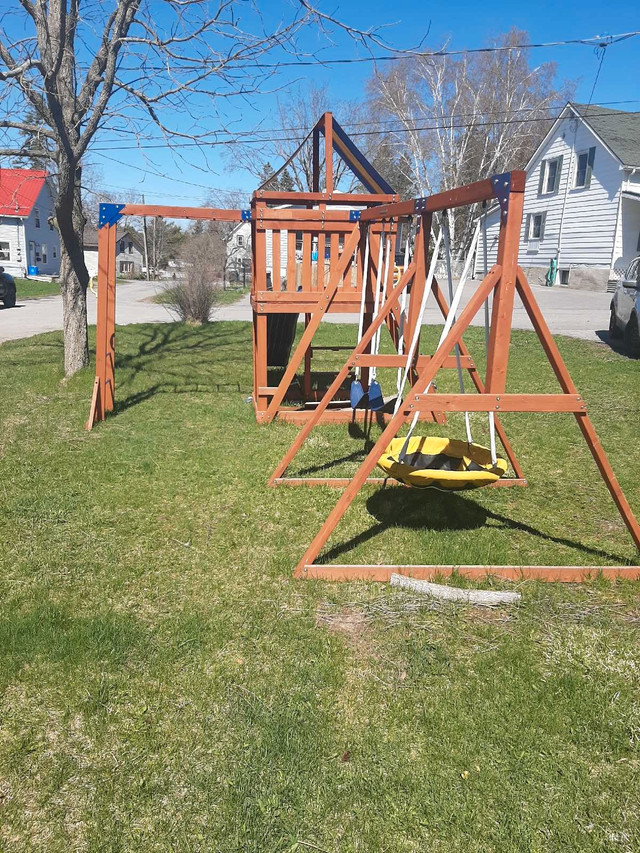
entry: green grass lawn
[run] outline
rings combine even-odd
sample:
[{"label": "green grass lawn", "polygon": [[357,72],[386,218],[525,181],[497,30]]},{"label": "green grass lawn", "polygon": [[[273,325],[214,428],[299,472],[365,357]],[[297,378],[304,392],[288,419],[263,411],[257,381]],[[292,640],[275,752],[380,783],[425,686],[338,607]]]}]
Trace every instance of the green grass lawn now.
[{"label": "green grass lawn", "polygon": [[18,303],[24,300],[52,296],[60,294],[60,286],[58,282],[49,282],[32,279],[15,278]]},{"label": "green grass lawn", "polygon": [[[640,849],[640,707],[639,584],[594,580],[579,587],[522,582],[522,606],[495,611],[428,604],[380,585],[293,581],[290,572],[338,497],[331,489],[267,489],[265,480],[296,433],[290,424],[257,425],[247,397],[251,389],[250,324],[216,323],[197,328],[171,324],[118,327],[117,412],[89,434],[84,431],[93,376],[89,369],[63,382],[61,336],[56,333],[0,345],[0,593],[0,849],[16,850],[390,853],[434,851],[634,851]],[[484,489],[463,496],[392,488],[364,488],[330,542],[324,558],[339,562],[420,562],[602,564],[634,561],[638,558],[570,415],[505,416],[506,426],[531,483],[527,489]],[[640,511],[639,389],[637,364],[599,345],[563,338],[560,345],[632,506]],[[364,442],[341,428],[319,428],[293,470],[353,471]],[[553,380],[532,334],[514,332],[510,373],[513,390],[554,390]],[[352,341],[354,327],[322,328],[323,343]],[[336,357],[324,352],[314,366],[328,368]],[[470,330],[469,344],[480,344],[483,330]],[[462,436],[461,417],[447,431]]]}]

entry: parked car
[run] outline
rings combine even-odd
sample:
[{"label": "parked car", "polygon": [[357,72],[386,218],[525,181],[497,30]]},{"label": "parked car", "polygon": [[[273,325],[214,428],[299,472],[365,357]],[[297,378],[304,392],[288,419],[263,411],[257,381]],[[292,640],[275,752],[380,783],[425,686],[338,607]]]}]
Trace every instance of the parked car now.
[{"label": "parked car", "polygon": [[16,302],[16,286],[14,278],[9,274],[4,272],[4,268],[0,266],[0,299],[3,303],[5,308],[11,308],[15,306]]},{"label": "parked car", "polygon": [[611,304],[611,310],[609,330],[610,337],[614,339],[624,337],[625,348],[629,355],[640,358],[640,257],[636,257],[630,264],[624,274],[619,280]]}]

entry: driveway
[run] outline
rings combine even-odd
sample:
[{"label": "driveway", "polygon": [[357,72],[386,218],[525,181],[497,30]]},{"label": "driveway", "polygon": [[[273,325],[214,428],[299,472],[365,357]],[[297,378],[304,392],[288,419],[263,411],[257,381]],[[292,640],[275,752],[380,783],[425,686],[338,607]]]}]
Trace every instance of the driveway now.
[{"label": "driveway", "polygon": [[[557,286],[553,288],[534,287],[534,293],[553,334],[561,334],[593,341],[602,341],[600,336],[608,327],[611,294],[574,290]],[[0,341],[22,338],[62,328],[62,312],[61,297],[57,296],[40,299],[20,301],[18,293],[18,305],[12,309],[0,309]],[[157,282],[126,282],[117,284],[117,323],[121,325],[148,322],[170,322],[175,319],[164,306],[149,301],[162,285]],[[216,320],[251,320],[249,297],[245,296],[238,303],[220,308],[215,315]],[[520,300],[516,298],[513,326],[518,329],[533,329]],[[88,315],[90,324],[96,323],[96,299],[94,293],[88,292]],[[429,302],[425,317],[425,323],[441,323],[441,315]],[[357,315],[331,314],[328,319],[332,322],[357,322]],[[462,304],[464,305],[479,282],[469,282]],[[485,321],[479,314],[474,323],[480,325]]]}]

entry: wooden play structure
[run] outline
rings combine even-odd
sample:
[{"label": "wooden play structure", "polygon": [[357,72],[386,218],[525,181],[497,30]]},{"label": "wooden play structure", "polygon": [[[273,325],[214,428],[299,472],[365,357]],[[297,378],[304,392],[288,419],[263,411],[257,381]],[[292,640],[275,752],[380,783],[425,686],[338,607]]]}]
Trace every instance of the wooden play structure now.
[{"label": "wooden play structure", "polygon": [[[612,470],[589,417],[587,407],[570,376],[517,259],[526,173],[515,171],[432,196],[401,201],[328,112],[311,131],[313,150],[313,192],[287,193],[257,189],[247,211],[141,205],[100,205],[96,372],[88,429],[113,409],[115,398],[115,226],[121,216],[128,215],[251,222],[253,260],[251,302],[253,313],[253,400],[257,421],[267,424],[277,418],[301,425],[301,430],[268,481],[271,486],[329,485],[344,490],[293,573],[300,578],[388,580],[393,572],[424,579],[457,571],[472,578],[492,574],[510,578],[530,577],[548,580],[577,581],[597,572],[610,577],[640,578],[640,566],[557,566],[336,565],[321,562],[321,551],[364,484],[383,485],[392,479],[411,487],[436,487],[444,490],[526,485],[525,477],[499,418],[503,412],[552,412],[573,414],[601,475],[635,543],[640,550],[640,528]],[[352,478],[287,476],[288,468],[314,429],[321,423],[371,419],[374,412],[382,432]],[[497,263],[488,270],[463,307],[462,297],[474,253],[483,250],[481,216],[467,260],[454,290],[447,213],[462,206],[498,203],[501,214]],[[507,380],[513,309],[516,292],[522,302],[559,384],[559,393],[510,393]],[[314,337],[323,319],[332,311],[359,315],[357,338],[353,346],[330,348],[347,352],[339,372],[318,378],[313,371]],[[465,413],[466,440],[413,435],[420,421],[445,424],[450,413]],[[421,352],[421,332],[425,308],[430,297],[443,316],[444,328],[434,353]],[[483,378],[463,338],[472,320],[485,310],[486,368]],[[342,157],[366,191],[346,194],[333,191],[333,154]],[[491,447],[483,447],[472,440],[469,412],[486,413]],[[385,400],[376,372],[386,369],[397,371],[396,394]],[[442,370],[458,373],[459,393],[442,393],[435,382]],[[381,335],[386,328],[394,353],[381,353]],[[447,294],[438,282],[437,267],[446,266]],[[304,328],[294,348],[299,315],[304,317]],[[463,377],[468,376],[475,393],[467,393]],[[378,465],[385,476],[371,476]]]}]

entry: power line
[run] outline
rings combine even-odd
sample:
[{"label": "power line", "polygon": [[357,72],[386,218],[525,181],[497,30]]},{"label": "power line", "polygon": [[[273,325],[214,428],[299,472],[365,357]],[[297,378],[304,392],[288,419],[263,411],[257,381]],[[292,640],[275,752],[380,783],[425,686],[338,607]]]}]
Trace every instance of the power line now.
[{"label": "power line", "polygon": [[[394,61],[405,58],[424,59],[520,50],[572,46],[605,47],[640,35],[640,30],[617,34],[542,42],[511,45],[496,45],[476,48],[446,49],[429,51],[411,50],[392,50],[389,54],[358,57],[344,57],[323,59],[317,57],[306,59],[287,60],[269,63],[263,62],[249,62],[250,67],[262,69],[277,69],[285,67],[305,67],[321,65],[339,65]],[[188,63],[181,67],[171,67],[171,73],[190,72],[203,63],[201,59],[183,57],[181,62]],[[118,71],[138,72],[142,70],[168,71],[166,65],[148,65],[143,63],[134,67],[120,66]],[[231,61],[228,67],[234,69]],[[219,62],[224,62],[223,56]]]},{"label": "power line", "polygon": [[[553,122],[563,113],[561,111],[554,115],[544,115],[527,118],[516,118],[501,120],[476,121],[456,123],[452,122],[406,127],[393,128],[380,130],[357,131],[349,134],[354,138],[358,137],[421,132],[442,129],[450,130],[502,126],[514,124],[522,124],[546,122]],[[303,143],[307,137],[279,137],[274,140],[263,137],[250,138],[246,136],[219,140],[205,140],[184,142],[140,144],[128,146],[117,146],[111,145],[107,148],[93,147],[92,151],[98,153],[105,151],[149,150],[154,149],[174,149],[190,147],[206,148],[234,144],[263,144],[273,141],[289,143]],[[612,111],[607,112],[609,116],[624,115],[630,115],[628,111]]]},{"label": "power line", "polygon": [[[295,126],[291,127],[267,128],[257,127],[251,130],[239,130],[235,131],[223,129],[210,132],[218,136],[223,135],[231,137],[234,141],[240,138],[254,136],[256,141],[271,141],[273,134],[298,132],[308,134],[308,126]],[[499,115],[515,115],[519,113],[526,113],[534,111],[538,107],[523,107],[507,110],[503,109],[492,111],[486,111],[481,114],[474,112],[464,112],[444,114],[439,117],[440,121],[451,118],[461,119],[467,117]],[[390,118],[361,121],[351,121],[344,127],[352,135],[356,135],[350,128],[377,126],[398,123],[398,118]],[[601,101],[598,106],[608,106],[626,104],[640,104],[640,99],[625,99],[627,100]],[[137,135],[136,130],[111,128],[110,132]],[[544,117],[539,120],[554,120],[555,117]],[[138,144],[130,146],[131,150],[138,149]],[[166,142],[162,145],[159,141],[158,147],[166,147]],[[262,140],[257,134],[268,136]],[[216,143],[226,141],[215,139]],[[385,132],[394,132],[392,128]],[[153,140],[149,140],[148,145],[152,144]],[[203,140],[201,144],[208,144]],[[619,111],[623,114],[627,111]]]}]

